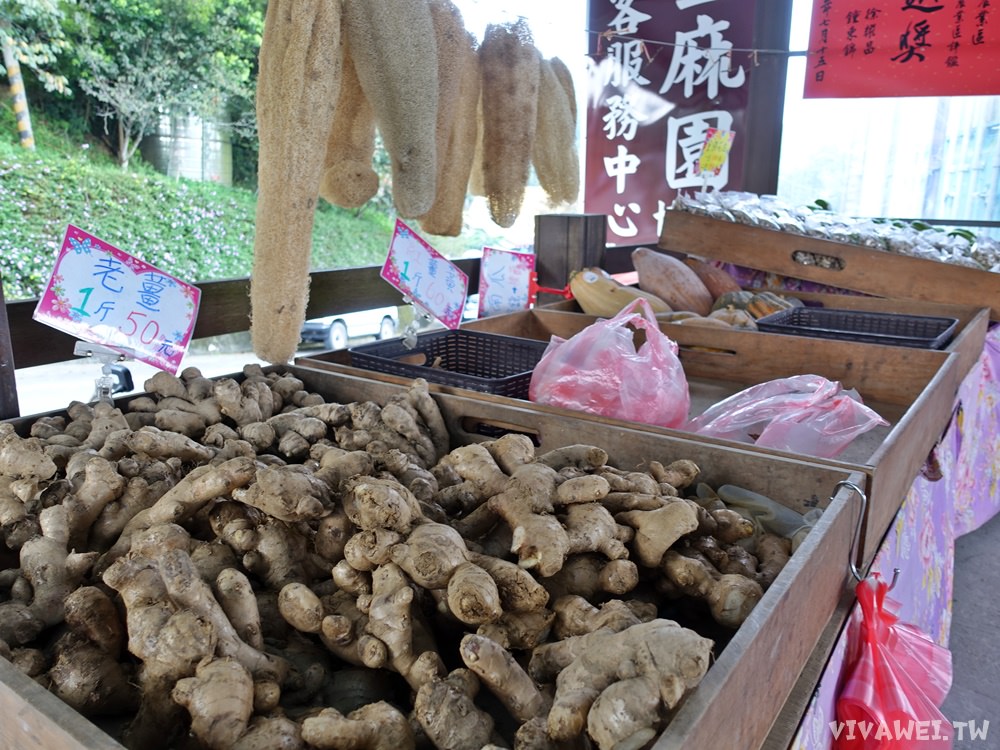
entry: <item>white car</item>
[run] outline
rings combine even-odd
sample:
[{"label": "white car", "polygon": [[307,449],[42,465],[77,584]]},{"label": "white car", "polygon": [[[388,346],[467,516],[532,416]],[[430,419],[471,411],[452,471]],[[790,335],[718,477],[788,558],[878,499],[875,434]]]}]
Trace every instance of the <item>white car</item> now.
[{"label": "white car", "polygon": [[346,348],[350,339],[373,336],[377,339],[385,339],[395,336],[398,328],[398,307],[386,307],[376,309],[323,317],[307,320],[301,330],[301,341],[308,343],[318,343],[329,349],[341,349]]}]

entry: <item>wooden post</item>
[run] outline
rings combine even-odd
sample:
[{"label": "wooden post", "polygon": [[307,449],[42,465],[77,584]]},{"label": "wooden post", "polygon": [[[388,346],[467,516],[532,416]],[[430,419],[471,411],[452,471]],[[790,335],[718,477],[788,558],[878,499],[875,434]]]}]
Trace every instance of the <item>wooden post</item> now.
[{"label": "wooden post", "polygon": [[15,367],[13,355],[13,348],[2,285],[0,283],[0,419],[8,419],[20,416],[16,387]]},{"label": "wooden post", "polygon": [[[544,214],[535,217],[535,244],[536,266],[539,286],[563,290],[572,273],[585,267],[602,265],[606,241],[607,217],[603,214]],[[542,305],[559,301],[564,298],[553,294],[539,293],[537,304]]]}]

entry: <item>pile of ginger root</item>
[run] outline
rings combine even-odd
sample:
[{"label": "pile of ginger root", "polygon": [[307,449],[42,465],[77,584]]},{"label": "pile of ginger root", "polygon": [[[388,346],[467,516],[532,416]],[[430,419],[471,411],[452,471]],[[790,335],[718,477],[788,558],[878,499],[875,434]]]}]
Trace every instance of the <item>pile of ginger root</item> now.
[{"label": "pile of ginger root", "polygon": [[692,602],[730,633],[744,620],[791,552],[787,540],[765,534],[748,550],[755,526],[697,482],[699,468],[689,460],[651,461],[642,470],[611,467],[605,449],[577,444],[541,451],[519,432],[454,447],[437,403],[420,378],[384,401],[336,403],[308,390],[297,376],[248,364],[240,375],[209,380],[195,368],[146,380],[145,394],[120,402],[72,403],[66,411],[0,426],[0,654],[81,714],[99,723],[127,748],[219,749],[294,748],[641,748],[662,731],[672,712],[701,680],[715,655],[716,641],[663,615],[674,603]]}]

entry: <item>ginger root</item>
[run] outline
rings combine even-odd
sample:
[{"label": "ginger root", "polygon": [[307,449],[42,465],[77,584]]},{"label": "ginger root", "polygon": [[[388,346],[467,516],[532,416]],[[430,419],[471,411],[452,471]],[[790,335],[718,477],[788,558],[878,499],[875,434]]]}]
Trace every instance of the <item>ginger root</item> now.
[{"label": "ginger root", "polygon": [[657,619],[614,632],[605,629],[567,639],[562,653],[568,657],[558,673],[552,707],[547,719],[548,736],[555,741],[567,741],[580,736],[586,731],[602,750],[620,746],[639,747],[655,736],[667,712],[675,707],[688,692],[698,684],[708,669],[713,642],[669,620]]}]

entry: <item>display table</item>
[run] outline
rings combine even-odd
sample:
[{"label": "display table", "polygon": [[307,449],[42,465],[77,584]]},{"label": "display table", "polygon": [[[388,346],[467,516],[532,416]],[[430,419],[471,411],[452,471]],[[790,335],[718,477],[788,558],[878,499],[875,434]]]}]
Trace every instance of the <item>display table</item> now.
[{"label": "display table", "polygon": [[[934,453],[939,471],[930,470],[916,478],[870,568],[890,581],[896,568],[900,571],[897,582],[889,596],[899,603],[900,621],[913,623],[942,645],[947,645],[950,635],[955,539],[978,528],[1000,511],[1000,370],[1000,325],[994,325],[987,335],[982,356],[963,381],[956,400],[954,416]],[[837,641],[792,743],[794,750],[822,750],[833,746],[832,722],[836,721],[835,704],[845,670],[846,627]],[[859,616],[855,605],[851,617]]]}]

